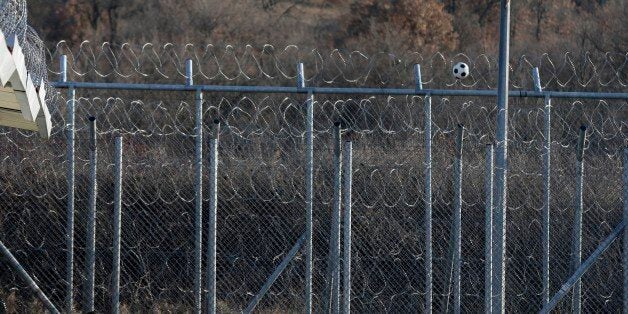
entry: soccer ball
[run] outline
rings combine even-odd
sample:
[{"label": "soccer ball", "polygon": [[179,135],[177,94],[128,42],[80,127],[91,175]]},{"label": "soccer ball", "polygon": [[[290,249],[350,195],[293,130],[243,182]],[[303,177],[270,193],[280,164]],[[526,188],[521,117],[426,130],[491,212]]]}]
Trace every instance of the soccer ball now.
[{"label": "soccer ball", "polygon": [[460,63],[455,64],[453,68],[453,74],[456,79],[463,79],[469,76],[470,72],[469,66],[462,62],[458,62]]}]

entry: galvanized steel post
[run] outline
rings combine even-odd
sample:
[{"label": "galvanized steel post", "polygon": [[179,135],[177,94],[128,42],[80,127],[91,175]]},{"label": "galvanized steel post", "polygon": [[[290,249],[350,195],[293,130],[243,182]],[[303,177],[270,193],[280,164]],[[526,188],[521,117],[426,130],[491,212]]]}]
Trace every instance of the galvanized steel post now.
[{"label": "galvanized steel post", "polygon": [[120,313],[120,263],[121,241],[121,224],[122,202],[122,155],[123,147],[122,136],[115,137],[114,174],[114,202],[113,225],[113,254],[112,287],[111,291],[112,295],[112,313],[116,314]]},{"label": "galvanized steel post", "polygon": [[[195,192],[194,241],[195,246],[194,257],[194,301],[195,313],[201,313],[202,275],[202,226],[203,178],[203,109],[203,94],[200,89],[196,89],[194,94],[195,108],[195,156],[194,160],[195,170],[194,186]],[[186,62],[186,84],[189,86],[193,85],[193,63],[189,58]]]},{"label": "galvanized steel post", "polygon": [[[623,236],[623,301],[623,313],[628,313],[628,232],[624,231]],[[623,153],[623,181],[623,221],[628,223],[628,148],[624,148]]]},{"label": "galvanized steel post", "polygon": [[343,312],[345,314],[350,314],[351,290],[351,260],[352,238],[351,234],[352,198],[352,143],[351,138],[347,138],[344,144],[344,150],[342,158],[343,162],[342,166],[343,180],[343,189],[342,193],[343,203],[343,218],[344,236],[343,259]]},{"label": "galvanized steel post", "polygon": [[[423,110],[424,116],[424,181],[425,186],[424,197],[425,249],[425,259],[424,263],[425,271],[425,313],[432,313],[432,303],[433,299],[432,292],[433,281],[432,276],[432,193],[431,189],[432,177],[432,167],[431,163],[432,159],[431,153],[432,135],[432,118],[431,95],[427,94],[424,98],[424,106]],[[420,65],[415,65],[415,90],[419,92],[423,88],[422,83]]]},{"label": "galvanized steel post", "polygon": [[454,269],[453,273],[454,287],[454,313],[459,314],[461,310],[461,234],[462,186],[462,156],[463,150],[464,128],[463,124],[458,124],[456,135],[456,146],[454,168],[454,219],[453,230],[454,244],[453,259]]},{"label": "galvanized steel post", "polygon": [[[542,227],[542,304],[545,305],[549,302],[549,276],[550,228],[550,199],[551,143],[551,98],[547,95],[544,99],[544,129],[543,133],[544,137],[543,158],[543,190]],[[533,75],[535,91],[542,92],[542,87],[539,73],[539,69],[535,67],[533,70]]]},{"label": "galvanized steel post", "polygon": [[[584,169],[583,157],[586,133],[586,126],[581,126],[576,149],[576,184],[574,206],[574,214],[572,259],[572,271],[576,271],[581,264],[582,248],[582,227],[583,205],[583,191]],[[579,280],[575,283],[572,301],[572,313],[581,313],[581,281]]]},{"label": "galvanized steel post", "polygon": [[86,264],[85,309],[86,312],[94,312],[94,301],[95,257],[95,250],[96,230],[95,226],[96,214],[97,192],[97,140],[96,117],[89,117],[89,128],[90,132],[89,137],[89,191],[86,238]]},{"label": "galvanized steel post", "polygon": [[485,170],[485,178],[484,182],[485,198],[485,285],[484,283],[485,291],[484,301],[485,303],[485,313],[491,313],[492,305],[492,273],[493,235],[493,197],[494,157],[494,149],[492,144],[486,145]]},{"label": "galvanized steel post", "polygon": [[[308,92],[307,96],[306,105],[305,146],[306,144],[305,154],[305,194],[306,216],[306,260],[305,305],[305,312],[308,314],[312,312],[312,272],[313,250],[313,162],[313,112],[314,100],[313,93]],[[305,79],[303,63],[299,63],[297,67],[297,88],[301,89],[305,89]]]},{"label": "galvanized steel post", "polygon": [[334,151],[333,162],[334,173],[333,186],[333,198],[331,216],[330,250],[329,265],[329,305],[328,312],[335,314],[339,313],[340,277],[340,264],[341,210],[341,183],[342,167],[341,165],[342,155],[341,122],[335,122],[333,130]]},{"label": "galvanized steel post", "polygon": [[[75,189],[75,158],[74,154],[75,150],[75,106],[76,98],[74,86],[70,86],[68,92],[66,110],[66,166],[67,197],[66,212],[66,281],[67,287],[65,304],[66,312],[71,313],[73,310],[74,297],[73,290],[73,273],[74,251],[74,211]],[[61,56],[61,80],[67,79],[67,56]]]},{"label": "galvanized steel post", "polygon": [[209,144],[209,193],[210,191],[209,200],[208,233],[207,252],[207,294],[206,298],[207,306],[206,311],[211,314],[216,313],[216,251],[217,229],[217,201],[218,197],[217,193],[218,157],[218,152],[220,128],[220,122],[217,118],[214,122],[213,132]]},{"label": "galvanized steel post", "polygon": [[500,33],[499,56],[499,73],[497,103],[498,114],[497,121],[496,137],[497,141],[496,158],[496,175],[495,182],[496,186],[495,213],[494,217],[495,221],[496,231],[494,235],[496,242],[494,258],[493,257],[494,267],[493,294],[495,297],[492,303],[493,309],[492,313],[499,314],[505,312],[505,289],[506,271],[505,267],[506,243],[506,224],[507,202],[507,170],[508,164],[507,160],[508,134],[508,107],[509,85],[509,70],[510,8],[510,0],[501,0],[500,9]]}]

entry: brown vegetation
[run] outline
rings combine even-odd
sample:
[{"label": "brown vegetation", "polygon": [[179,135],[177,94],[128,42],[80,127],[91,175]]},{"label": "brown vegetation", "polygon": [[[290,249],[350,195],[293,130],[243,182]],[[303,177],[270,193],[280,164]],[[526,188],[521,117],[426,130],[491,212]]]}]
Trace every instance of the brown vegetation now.
[{"label": "brown vegetation", "polygon": [[[336,0],[332,1],[314,0],[167,0],[153,1],[131,0],[30,0],[29,4],[32,23],[51,44],[60,39],[120,42],[179,42],[244,44],[261,45],[267,43],[278,45],[293,44],[319,48],[357,48],[366,50],[391,51],[408,50],[425,52],[434,51],[462,51],[467,53],[492,52],[496,50],[499,0],[388,0],[384,1],[364,0]],[[522,0],[513,2],[512,15],[512,41],[515,55],[521,52],[556,52],[593,50],[626,52],[628,27],[623,18],[628,13],[623,0]]]}]

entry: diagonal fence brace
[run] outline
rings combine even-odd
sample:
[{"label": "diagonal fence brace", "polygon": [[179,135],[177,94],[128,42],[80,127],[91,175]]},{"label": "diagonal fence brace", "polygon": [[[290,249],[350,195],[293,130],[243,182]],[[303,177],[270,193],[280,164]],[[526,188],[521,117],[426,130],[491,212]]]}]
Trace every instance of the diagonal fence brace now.
[{"label": "diagonal fence brace", "polygon": [[40,300],[50,312],[55,314],[59,313],[59,312],[49,299],[43,292],[32,278],[26,271],[19,262],[3,243],[0,240],[0,255],[5,257],[9,264],[28,285],[31,290],[36,293],[36,294]]},{"label": "diagonal fence brace", "polygon": [[250,302],[247,306],[243,311],[243,313],[251,313],[255,308],[263,297],[268,291],[272,285],[285,269],[288,265],[294,258],[302,246],[305,241],[306,237],[306,233],[304,233],[297,241],[295,244],[275,270],[268,278],[260,290]]},{"label": "diagonal fence brace", "polygon": [[619,236],[625,227],[626,222],[622,221],[612,232],[580,266],[579,268],[575,270],[572,276],[563,284],[558,292],[551,298],[550,302],[541,309],[539,313],[543,314],[550,313],[556,306],[575,285],[593,264]]}]

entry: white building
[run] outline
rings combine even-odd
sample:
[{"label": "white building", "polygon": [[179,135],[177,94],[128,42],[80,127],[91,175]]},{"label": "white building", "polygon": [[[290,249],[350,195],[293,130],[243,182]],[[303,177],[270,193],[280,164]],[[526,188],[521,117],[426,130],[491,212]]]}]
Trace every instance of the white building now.
[{"label": "white building", "polygon": [[40,86],[35,86],[26,68],[24,55],[21,46],[16,37],[6,38],[0,29],[0,126],[5,126],[34,131],[38,131],[42,138],[49,138],[51,131],[51,119],[49,111],[45,101],[46,90],[43,81]]}]

